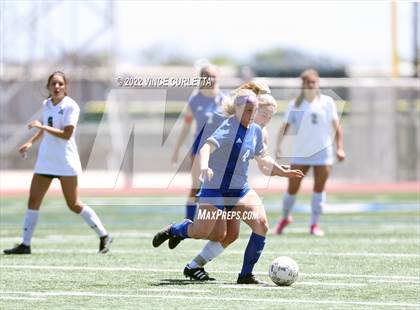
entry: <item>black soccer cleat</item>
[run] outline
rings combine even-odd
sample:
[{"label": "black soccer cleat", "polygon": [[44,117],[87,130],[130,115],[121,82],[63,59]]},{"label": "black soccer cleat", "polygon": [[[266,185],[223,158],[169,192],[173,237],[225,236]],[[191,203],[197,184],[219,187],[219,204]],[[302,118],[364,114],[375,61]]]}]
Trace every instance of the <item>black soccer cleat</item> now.
[{"label": "black soccer cleat", "polygon": [[108,234],[108,235],[101,237],[100,238],[99,250],[98,253],[104,254],[108,252],[109,252],[109,250],[110,246],[113,241],[113,237],[112,236]]},{"label": "black soccer cleat", "polygon": [[31,254],[31,250],[30,246],[25,245],[22,243],[20,244],[18,244],[14,247],[10,249],[7,249],[3,251],[5,255],[18,254]]},{"label": "black soccer cleat", "polygon": [[178,245],[184,238],[177,236],[172,236],[169,238],[168,245],[169,249],[173,249],[178,246]]},{"label": "black soccer cleat", "polygon": [[203,267],[199,268],[189,268],[188,265],[184,268],[184,272],[183,273],[186,278],[190,278],[190,280],[203,281],[213,281],[216,279],[211,277],[210,277],[208,273],[205,271]]},{"label": "black soccer cleat", "polygon": [[160,231],[154,236],[153,241],[152,240],[153,247],[158,247],[167,240],[172,237],[172,234],[170,233],[171,227],[173,225],[169,225]]},{"label": "black soccer cleat", "polygon": [[239,275],[237,280],[237,284],[259,284],[268,285],[268,283],[263,281],[257,280],[253,274],[249,274],[247,275],[242,277]]}]

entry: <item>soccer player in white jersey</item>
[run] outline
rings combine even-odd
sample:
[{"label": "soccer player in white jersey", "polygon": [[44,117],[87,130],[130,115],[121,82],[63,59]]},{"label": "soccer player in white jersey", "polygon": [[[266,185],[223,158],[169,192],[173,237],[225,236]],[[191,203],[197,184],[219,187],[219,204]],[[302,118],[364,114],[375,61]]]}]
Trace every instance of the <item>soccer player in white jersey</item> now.
[{"label": "soccer player in white jersey", "polygon": [[78,104],[67,95],[67,80],[63,72],[57,71],[49,76],[46,86],[49,92],[49,96],[43,103],[43,122],[35,120],[28,124],[28,129],[37,128],[38,132],[19,148],[19,152],[24,156],[36,141],[42,138],[31,184],[28,203],[24,218],[22,243],[10,249],[4,250],[4,254],[31,254],[31,240],[38,220],[41,203],[53,179],[58,178],[61,184],[63,195],[70,210],[81,216],[84,220],[97,234],[100,239],[99,248],[99,253],[105,253],[109,251],[109,247],[112,241],[112,237],[107,232],[95,211],[80,200],[78,189],[78,174],[82,171],[75,138],[75,133],[80,111]]},{"label": "soccer player in white jersey", "polygon": [[[336,156],[339,161],[345,160],[342,129],[340,125],[335,102],[331,97],[321,94],[319,88],[319,74],[314,70],[310,69],[305,71],[301,74],[302,88],[300,95],[290,102],[284,118],[284,122],[279,132],[276,147],[277,158],[282,158],[281,143],[284,135],[291,132],[294,136],[293,153],[291,163],[291,169],[298,169],[307,174],[308,170],[313,166],[314,176],[314,182],[311,206],[312,211],[310,233],[316,236],[324,236],[324,231],[319,228],[319,219],[326,201],[325,185],[334,162],[333,147],[333,139],[336,143]],[[286,226],[293,221],[290,213],[294,205],[302,179],[289,179],[287,192],[283,195],[283,215],[275,228],[274,233],[281,234]]]}]

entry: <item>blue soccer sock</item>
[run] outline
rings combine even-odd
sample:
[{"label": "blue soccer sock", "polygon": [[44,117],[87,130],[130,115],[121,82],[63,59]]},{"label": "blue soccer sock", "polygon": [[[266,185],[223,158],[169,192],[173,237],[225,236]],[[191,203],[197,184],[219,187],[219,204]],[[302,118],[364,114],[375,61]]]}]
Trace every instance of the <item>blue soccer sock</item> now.
[{"label": "blue soccer sock", "polygon": [[192,223],[192,221],[188,219],[184,219],[184,221],[180,223],[176,224],[173,224],[170,230],[170,233],[173,235],[178,236],[184,238],[189,238],[188,233],[188,228]]},{"label": "blue soccer sock", "polygon": [[251,274],[255,264],[256,264],[260,257],[265,245],[265,240],[266,240],[265,236],[258,235],[253,232],[250,237],[244,256],[244,260],[240,276],[241,277]]},{"label": "blue soccer sock", "polygon": [[197,205],[196,203],[188,203],[186,206],[186,218],[191,220],[192,221],[193,221],[196,213]]}]

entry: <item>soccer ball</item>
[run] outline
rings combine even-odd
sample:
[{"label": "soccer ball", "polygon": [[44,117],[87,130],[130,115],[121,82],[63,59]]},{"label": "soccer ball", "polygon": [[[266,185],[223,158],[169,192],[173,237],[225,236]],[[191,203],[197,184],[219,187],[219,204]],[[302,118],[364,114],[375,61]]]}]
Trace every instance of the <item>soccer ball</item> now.
[{"label": "soccer ball", "polygon": [[299,268],[296,262],[290,257],[283,256],[277,258],[273,260],[269,267],[269,275],[272,280],[276,285],[281,286],[289,286],[296,281],[298,276]]}]

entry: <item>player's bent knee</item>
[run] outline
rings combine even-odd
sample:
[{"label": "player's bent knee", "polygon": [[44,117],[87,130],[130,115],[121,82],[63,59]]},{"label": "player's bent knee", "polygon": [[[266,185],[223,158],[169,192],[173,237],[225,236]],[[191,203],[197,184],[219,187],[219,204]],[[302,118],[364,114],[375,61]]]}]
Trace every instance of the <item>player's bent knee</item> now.
[{"label": "player's bent knee", "polygon": [[212,234],[209,236],[209,240],[219,242],[223,241],[226,237],[226,233],[225,231],[221,231],[219,232],[215,233],[217,234]]},{"label": "player's bent knee", "polygon": [[269,228],[267,219],[265,218],[261,218],[258,223],[259,229],[262,234],[265,235],[267,234]]},{"label": "player's bent knee", "polygon": [[239,236],[239,232],[237,232],[233,233],[227,234],[226,238],[223,240],[223,244],[226,246],[231,244],[235,242],[238,238]]},{"label": "player's bent knee", "polygon": [[190,238],[197,239],[207,239],[209,235],[210,234],[206,231],[202,230],[191,230],[189,234]]},{"label": "player's bent knee", "polygon": [[82,205],[78,204],[68,204],[68,208],[75,213],[78,214],[82,211],[83,207]]}]

